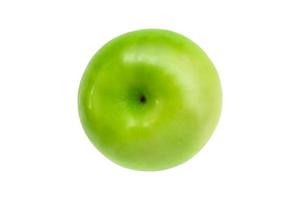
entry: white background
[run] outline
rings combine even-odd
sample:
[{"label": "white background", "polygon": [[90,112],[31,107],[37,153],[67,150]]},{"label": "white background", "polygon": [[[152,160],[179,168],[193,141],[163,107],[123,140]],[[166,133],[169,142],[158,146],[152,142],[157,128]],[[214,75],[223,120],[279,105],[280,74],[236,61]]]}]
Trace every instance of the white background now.
[{"label": "white background", "polygon": [[[116,200],[123,199],[134,200],[179,199],[196,200],[227,199],[234,200],[273,199],[300,199],[300,35],[300,7],[296,1],[286,0],[276,1],[256,0],[246,1],[240,0],[174,1],[153,0],[93,1],[65,1],[61,0],[43,1],[0,0],[0,200],[21,199],[52,199]],[[204,49],[216,65],[222,81],[224,96],[222,116],[214,135],[202,151],[185,164],[168,170],[157,172],[142,172],[130,170],[115,165],[98,152],[88,140],[81,127],[77,111],[77,92],[81,76],[90,58],[105,42],[122,33],[143,28],[160,28],[169,29],[183,34],[195,41]]]}]

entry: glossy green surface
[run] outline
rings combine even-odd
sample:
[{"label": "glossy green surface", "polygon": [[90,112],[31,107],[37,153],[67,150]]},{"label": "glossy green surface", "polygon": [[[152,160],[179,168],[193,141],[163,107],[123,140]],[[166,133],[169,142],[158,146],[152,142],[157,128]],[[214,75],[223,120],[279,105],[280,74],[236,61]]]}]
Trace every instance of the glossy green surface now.
[{"label": "glossy green surface", "polygon": [[200,150],[210,137],[217,123],[221,108],[221,87],[217,73],[212,63],[204,52],[194,42],[179,34],[164,30],[149,29],[131,32],[120,36],[109,42],[93,56],[82,78],[79,93],[79,112],[81,121],[87,135],[91,141],[103,154],[114,162],[128,168],[140,170],[160,170],[175,166],[187,160]]}]

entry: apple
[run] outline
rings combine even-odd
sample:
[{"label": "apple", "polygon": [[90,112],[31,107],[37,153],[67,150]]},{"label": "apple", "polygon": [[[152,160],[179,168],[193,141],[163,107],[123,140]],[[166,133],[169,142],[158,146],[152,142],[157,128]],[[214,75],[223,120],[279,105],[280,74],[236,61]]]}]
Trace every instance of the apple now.
[{"label": "apple", "polygon": [[89,139],[96,147],[101,152],[112,161],[127,168],[151,171],[166,169],[180,164],[188,160],[202,148],[211,136],[219,119],[221,108],[221,99],[222,95],[220,81],[216,69],[206,54],[194,42],[182,35],[171,31],[156,29],[146,29],[126,33],[108,42],[94,55],[87,67],[81,80],[78,98],[79,113],[82,125]]}]

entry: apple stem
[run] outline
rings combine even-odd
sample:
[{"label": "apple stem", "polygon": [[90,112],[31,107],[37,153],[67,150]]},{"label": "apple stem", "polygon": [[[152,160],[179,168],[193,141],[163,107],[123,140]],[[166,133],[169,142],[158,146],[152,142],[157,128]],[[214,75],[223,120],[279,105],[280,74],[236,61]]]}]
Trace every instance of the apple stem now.
[{"label": "apple stem", "polygon": [[143,95],[140,95],[140,99],[139,97],[140,102],[144,104],[146,102],[146,98],[145,95],[141,94]]}]

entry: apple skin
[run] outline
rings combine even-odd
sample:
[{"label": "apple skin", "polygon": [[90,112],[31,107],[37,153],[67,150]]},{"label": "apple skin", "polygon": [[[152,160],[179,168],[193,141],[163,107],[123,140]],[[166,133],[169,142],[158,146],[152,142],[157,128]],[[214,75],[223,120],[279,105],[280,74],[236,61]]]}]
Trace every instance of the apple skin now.
[{"label": "apple skin", "polygon": [[98,150],[115,163],[130,169],[151,171],[167,169],[185,162],[198,152],[205,144],[213,133],[220,115],[222,97],[220,81],[216,70],[209,58],[196,44],[184,36],[174,32],[158,29],[144,29],[123,34],[107,43],[93,56],[86,69],[80,83],[78,102],[79,113],[82,125],[88,137]]}]

